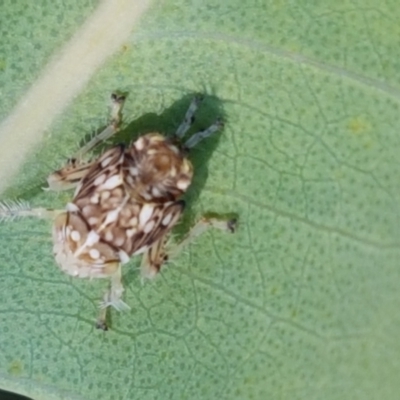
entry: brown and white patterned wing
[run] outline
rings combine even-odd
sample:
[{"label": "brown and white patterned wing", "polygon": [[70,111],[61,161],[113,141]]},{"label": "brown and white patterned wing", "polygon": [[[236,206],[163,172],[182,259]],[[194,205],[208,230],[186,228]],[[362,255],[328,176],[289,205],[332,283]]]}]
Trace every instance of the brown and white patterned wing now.
[{"label": "brown and white patterned wing", "polygon": [[123,146],[118,146],[104,153],[93,165],[77,188],[73,202],[76,209],[92,230],[106,243],[116,249],[121,250],[128,256],[145,252],[157,241],[165,236],[177,222],[184,208],[184,201],[174,200],[161,202],[155,201],[139,201],[133,190],[128,189],[126,184],[127,174],[129,174],[124,161],[126,156]]},{"label": "brown and white patterned wing", "polygon": [[122,169],[124,158],[124,145],[119,145],[107,151],[99,157],[99,159],[95,161],[76,189],[74,197],[74,202],[79,208],[79,203],[85,203],[89,201],[92,204],[99,204],[100,196],[103,191],[103,197],[108,195],[108,192],[124,184]]},{"label": "brown and white patterned wing", "polygon": [[[149,203],[143,203],[140,205],[136,203],[127,204],[127,208],[133,207],[133,213],[128,220],[122,217],[119,220],[118,226],[114,229],[110,226],[111,230],[109,236],[119,235],[120,239],[122,243],[122,234],[125,239],[121,247],[128,255],[140,254],[146,251],[158,241],[164,238],[171,230],[180,218],[184,208],[184,201],[176,201],[161,204]],[[136,211],[139,206],[139,212]]]},{"label": "brown and white patterned wing", "polygon": [[114,226],[129,199],[124,186],[123,168],[124,152],[123,146],[117,146],[104,153],[94,164],[77,188],[73,202],[84,218],[92,230],[103,237],[102,231],[110,224]]},{"label": "brown and white patterned wing", "polygon": [[141,274],[143,278],[153,279],[159,272],[162,266],[166,260],[166,256],[165,247],[166,240],[165,235],[164,237],[155,242],[152,247],[151,247],[143,254],[141,266]]},{"label": "brown and white patterned wing", "polygon": [[93,162],[80,162],[75,159],[70,159],[64,167],[54,172],[48,176],[47,181],[49,186],[48,189],[53,191],[57,191],[68,190],[76,187],[82,179],[88,172],[92,166]]}]

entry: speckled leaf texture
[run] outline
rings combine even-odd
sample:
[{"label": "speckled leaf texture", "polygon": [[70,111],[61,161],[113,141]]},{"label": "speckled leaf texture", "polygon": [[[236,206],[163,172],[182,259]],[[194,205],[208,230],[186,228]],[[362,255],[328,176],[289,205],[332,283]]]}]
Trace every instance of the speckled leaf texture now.
[{"label": "speckled leaf texture", "polygon": [[[62,208],[72,194],[42,192],[47,174],[76,150],[79,140],[105,122],[108,95],[116,89],[129,92],[125,113],[126,122],[138,133],[154,129],[169,133],[178,125],[193,92],[207,93],[197,129],[222,113],[227,125],[219,137],[199,146],[194,155],[199,175],[192,188],[184,230],[204,212],[237,213],[240,223],[235,236],[212,230],[199,238],[153,281],[141,286],[136,258],[125,269],[126,301],[133,309],[124,313],[112,312],[112,328],[106,333],[94,329],[97,302],[107,282],[72,279],[56,268],[51,252],[50,221],[21,219],[0,224],[0,387],[40,399],[90,400],[169,399],[397,399],[400,391],[400,215],[400,121],[399,4],[394,0],[283,1],[167,0],[153,6],[122,48],[104,64],[49,130],[3,197],[21,197],[34,205]],[[0,116],[6,117],[52,56],[96,8],[96,1],[7,1],[1,1]]]}]

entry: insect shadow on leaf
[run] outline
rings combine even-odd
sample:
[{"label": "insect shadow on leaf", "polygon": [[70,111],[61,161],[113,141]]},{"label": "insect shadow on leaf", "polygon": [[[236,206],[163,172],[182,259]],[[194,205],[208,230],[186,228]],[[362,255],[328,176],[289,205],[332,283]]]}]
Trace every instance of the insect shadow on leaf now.
[{"label": "insect shadow on leaf", "polygon": [[[220,104],[216,98],[208,97],[209,108],[204,107],[204,96],[186,97],[175,103],[160,115],[147,114],[121,128],[122,110],[127,94],[112,93],[111,117],[109,124],[98,134],[90,137],[68,161],[63,168],[52,173],[48,178],[49,189],[58,191],[75,188],[73,198],[64,211],[41,208],[30,208],[24,201],[0,203],[0,217],[7,218],[22,216],[53,217],[53,252],[57,263],[62,270],[70,275],[83,278],[110,278],[111,283],[110,290],[104,295],[97,327],[107,331],[107,308],[111,306],[120,311],[131,308],[121,300],[124,289],[122,282],[122,265],[127,263],[132,255],[143,254],[141,267],[142,277],[153,278],[168,258],[166,250],[166,238],[179,219],[178,243],[170,254],[177,255],[183,246],[212,226],[232,233],[236,226],[236,218],[219,219],[214,216],[202,218],[196,223],[192,206],[199,196],[208,176],[207,163],[217,146],[219,135],[215,133],[223,127],[222,120],[215,117],[216,112],[221,116]],[[85,154],[97,147],[100,154],[88,161],[82,161]],[[178,113],[185,115],[180,125],[172,127]],[[202,103],[203,113],[196,113]],[[185,218],[181,218],[186,203]]]}]

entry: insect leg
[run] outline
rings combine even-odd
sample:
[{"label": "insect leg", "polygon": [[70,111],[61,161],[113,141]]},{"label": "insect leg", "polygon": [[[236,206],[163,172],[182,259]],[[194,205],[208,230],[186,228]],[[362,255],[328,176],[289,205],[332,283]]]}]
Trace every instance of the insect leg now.
[{"label": "insect leg", "polygon": [[102,142],[108,139],[118,131],[122,118],[122,110],[125,100],[125,96],[113,93],[111,96],[111,115],[110,122],[106,128],[78,150],[76,154],[68,160],[66,165],[62,168],[50,174],[47,180],[49,185],[48,190],[59,191],[74,188],[86,174],[92,165],[92,162],[82,162],[84,155]]},{"label": "insect leg", "polygon": [[172,247],[168,252],[168,258],[171,259],[177,256],[183,249],[185,247],[210,228],[216,228],[226,232],[233,233],[237,230],[237,218],[232,218],[226,219],[211,217],[213,218],[202,217],[192,228],[184,238],[177,244]]},{"label": "insect leg", "polygon": [[110,121],[108,125],[104,130],[94,137],[86,144],[80,148],[73,158],[78,160],[82,158],[85,154],[102,142],[109,139],[111,137],[117,132],[118,132],[120,124],[122,120],[122,110],[126,97],[115,93],[111,94],[111,116]]},{"label": "insect leg", "polygon": [[5,221],[23,217],[49,218],[53,219],[60,213],[64,212],[64,210],[58,210],[42,208],[35,208],[31,207],[29,203],[25,201],[19,200],[9,201],[5,200],[5,201],[0,202],[0,221]]},{"label": "insect leg", "polygon": [[195,120],[194,115],[203,99],[202,95],[198,95],[193,98],[193,99],[186,113],[183,121],[178,128],[175,134],[177,138],[182,138],[185,134],[190,128],[194,121]]},{"label": "insect leg", "polygon": [[181,251],[195,239],[210,228],[216,228],[227,232],[234,233],[236,230],[237,224],[237,220],[234,218],[227,219],[202,217],[183,239],[177,244],[166,250],[166,242],[165,237],[162,238],[153,245],[143,256],[141,266],[141,271],[142,279],[146,278],[151,279],[155,277],[160,270],[162,266],[168,259],[172,259],[180,254]]},{"label": "insect leg", "polygon": [[121,266],[119,265],[115,273],[111,277],[111,282],[110,289],[103,295],[103,300],[100,304],[100,313],[96,323],[96,327],[100,329],[107,330],[107,326],[106,321],[107,310],[110,306],[114,307],[118,311],[123,311],[130,310],[130,307],[121,299],[123,294],[124,290],[122,283],[122,277]]}]

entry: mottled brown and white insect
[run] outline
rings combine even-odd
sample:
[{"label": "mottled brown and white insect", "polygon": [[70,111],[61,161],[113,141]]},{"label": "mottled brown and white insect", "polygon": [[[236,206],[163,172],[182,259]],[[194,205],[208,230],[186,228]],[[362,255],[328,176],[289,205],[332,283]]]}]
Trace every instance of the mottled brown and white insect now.
[{"label": "mottled brown and white insect", "polygon": [[[106,330],[105,311],[110,305],[120,311],[129,308],[122,300],[121,266],[129,261],[131,256],[143,254],[141,269],[143,277],[152,278],[157,274],[166,259],[165,246],[167,235],[179,220],[184,208],[184,202],[181,198],[191,183],[194,169],[187,157],[188,151],[204,138],[208,137],[221,128],[222,123],[218,121],[205,130],[194,134],[182,145],[182,139],[194,120],[194,115],[201,99],[195,97],[174,137],[168,138],[158,133],[149,133],[140,137],[129,146],[119,145],[106,151],[94,161],[84,163],[80,161],[85,153],[117,132],[122,118],[123,96],[112,94],[112,118],[107,128],[82,148],[74,158],[70,159],[65,167],[51,174],[48,179],[50,190],[76,189],[73,198],[64,211],[53,211],[42,209],[31,209],[29,215],[50,215],[54,217],[53,234],[53,253],[58,266],[67,274],[82,278],[111,278],[111,287],[104,297],[101,307],[103,311],[98,321],[98,327]],[[225,221],[213,219],[202,219],[178,247],[200,234],[208,225],[234,232],[235,220]],[[12,212],[12,207],[6,207],[4,202],[3,213]]]}]

